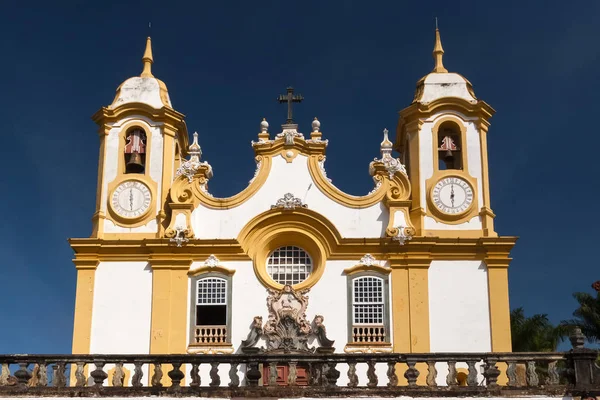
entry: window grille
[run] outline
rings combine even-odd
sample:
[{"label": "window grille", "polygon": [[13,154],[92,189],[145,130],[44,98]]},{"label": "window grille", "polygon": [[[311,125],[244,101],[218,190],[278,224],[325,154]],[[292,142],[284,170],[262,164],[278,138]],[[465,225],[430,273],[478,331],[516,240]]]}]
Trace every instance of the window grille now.
[{"label": "window grille", "polygon": [[226,279],[210,277],[198,280],[197,285],[197,305],[207,305],[226,304],[227,290]]},{"label": "window grille", "polygon": [[285,285],[294,285],[303,282],[308,278],[312,271],[312,260],[309,254],[301,248],[294,246],[283,246],[272,252],[267,261],[267,272],[275,282]]},{"label": "window grille", "polygon": [[353,300],[354,324],[383,324],[384,318],[383,280],[380,278],[368,276],[353,279]]}]

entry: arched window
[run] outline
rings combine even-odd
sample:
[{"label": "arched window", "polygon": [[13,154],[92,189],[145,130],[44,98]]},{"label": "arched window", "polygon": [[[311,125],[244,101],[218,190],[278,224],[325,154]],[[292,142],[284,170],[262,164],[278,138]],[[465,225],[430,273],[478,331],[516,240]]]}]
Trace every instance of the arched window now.
[{"label": "arched window", "polygon": [[294,285],[304,281],[311,275],[313,263],[312,259],[308,253],[301,248],[294,246],[283,246],[273,251],[269,256],[267,262],[267,272],[274,281],[283,285]]},{"label": "arched window", "polygon": [[145,174],[146,156],[146,135],[144,130],[138,127],[133,127],[127,131],[125,138],[125,146],[124,150],[125,164],[125,173],[127,174],[134,173]]},{"label": "arched window", "polygon": [[459,170],[463,170],[462,155],[462,147],[460,129],[456,123],[451,121],[446,121],[441,124],[437,133],[438,157],[438,170],[447,170],[452,169]]},{"label": "arched window", "polygon": [[357,277],[351,278],[351,318],[352,324],[351,328],[350,341],[357,344],[366,343],[384,343],[389,342],[388,327],[388,308],[387,304],[388,288],[387,278],[371,275],[365,275]]},{"label": "arched window", "polygon": [[217,276],[205,276],[196,280],[194,284],[195,310],[195,326],[193,330],[192,344],[200,345],[205,344],[216,344],[229,343],[229,324],[230,288],[229,279]]}]

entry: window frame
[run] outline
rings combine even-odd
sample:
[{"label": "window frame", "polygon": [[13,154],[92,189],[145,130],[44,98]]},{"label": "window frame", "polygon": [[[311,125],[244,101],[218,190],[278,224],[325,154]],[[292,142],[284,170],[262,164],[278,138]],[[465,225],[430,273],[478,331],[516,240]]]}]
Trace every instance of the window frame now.
[{"label": "window frame", "polygon": [[214,343],[210,344],[196,343],[194,341],[196,326],[204,326],[202,325],[196,325],[196,310],[198,299],[198,283],[202,280],[209,278],[217,278],[225,281],[225,288],[226,292],[225,296],[226,304],[226,328],[227,332],[226,337],[226,343],[220,344],[218,345],[231,345],[232,331],[231,333],[232,323],[232,276],[217,272],[207,272],[190,277],[190,288],[189,335],[189,339],[188,341],[190,346],[214,346]]},{"label": "window frame", "polygon": [[[374,271],[363,271],[350,274],[347,275],[347,322],[348,344],[361,346],[365,346],[391,343],[390,320],[390,303],[389,278],[389,274],[384,274]],[[353,328],[356,326],[360,326],[363,324],[354,324],[354,308],[355,304],[354,291],[354,281],[357,279],[365,278],[370,277],[378,279],[382,281],[383,313],[383,323],[382,325],[385,331],[385,342],[365,343],[355,342],[353,339]],[[365,324],[364,326],[369,326],[369,324]]]}]

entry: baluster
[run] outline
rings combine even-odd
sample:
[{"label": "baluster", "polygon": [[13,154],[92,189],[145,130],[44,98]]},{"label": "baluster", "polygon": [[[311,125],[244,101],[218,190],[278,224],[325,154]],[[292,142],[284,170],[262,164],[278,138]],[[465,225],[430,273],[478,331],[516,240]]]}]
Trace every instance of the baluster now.
[{"label": "baluster", "polygon": [[325,375],[327,382],[328,387],[335,387],[337,384],[337,380],[340,376],[340,372],[336,369],[336,364],[338,363],[333,362],[329,362],[327,363],[328,369]]},{"label": "baluster", "polygon": [[112,386],[115,387],[123,387],[125,374],[123,368],[123,363],[118,361],[115,365],[115,370],[112,379]]},{"label": "baluster", "polygon": [[289,362],[289,363],[288,384],[291,386],[295,386],[296,384],[297,374],[297,370],[296,365],[297,367],[297,362]]},{"label": "baluster", "polygon": [[163,385],[161,381],[163,376],[162,367],[161,363],[154,363],[154,370],[153,375],[151,379],[151,383],[152,387],[162,387]]},{"label": "baluster", "polygon": [[37,386],[44,387],[48,385],[47,366],[48,365],[44,362],[43,362],[38,365],[40,366],[39,373],[39,379],[37,385]]},{"label": "baluster", "polygon": [[9,364],[7,363],[3,363],[2,366],[2,370],[0,374],[0,386],[6,386],[8,383],[8,378],[10,375]]},{"label": "baluster", "polygon": [[142,362],[137,361],[139,362],[134,362],[134,374],[132,378],[132,386],[135,387],[142,387],[143,385],[141,381],[143,376],[142,366]]},{"label": "baluster", "polygon": [[347,386],[349,387],[353,387],[353,388],[358,386],[359,379],[356,373],[356,362],[349,362],[348,364],[349,366],[347,374],[349,382],[348,382]]},{"label": "baluster", "polygon": [[535,361],[527,361],[527,369],[526,374],[527,380],[527,384],[532,387],[537,387],[539,384],[539,379],[536,370],[536,365]]},{"label": "baluster", "polygon": [[258,367],[258,363],[256,362],[251,362],[247,365],[246,378],[249,387],[254,387],[258,386],[258,383],[262,375],[261,372]]},{"label": "baluster", "polygon": [[276,386],[277,384],[277,363],[273,362],[268,363],[269,368],[269,372],[268,385],[271,386]]},{"label": "baluster", "polygon": [[27,384],[29,387],[33,387],[38,386],[39,378],[39,371],[40,367],[38,363],[36,363],[33,368],[32,373],[31,371],[32,376],[30,380],[29,380]]},{"label": "baluster", "polygon": [[475,365],[477,361],[469,360],[471,361],[467,361],[468,368],[467,385],[470,386],[478,386],[478,379],[477,375],[478,375]]},{"label": "baluster", "polygon": [[418,377],[420,373],[419,372],[415,367],[416,363],[415,361],[407,361],[408,369],[405,371],[404,376],[407,380],[408,382],[408,386],[412,387],[417,386],[416,382]]},{"label": "baluster", "polygon": [[171,380],[171,385],[170,390],[177,390],[181,388],[181,381],[185,376],[184,372],[180,370],[182,363],[180,362],[173,362],[171,363],[173,368],[167,373],[168,376]]},{"label": "baluster", "polygon": [[31,380],[32,375],[27,369],[27,368],[29,364],[28,362],[19,362],[20,369],[15,372],[14,375],[16,379],[17,377],[17,382],[19,386],[26,386],[29,380],[30,378]]},{"label": "baluster", "polygon": [[388,364],[387,374],[388,380],[387,386],[390,387],[396,387],[398,384],[398,377],[396,373],[396,362],[391,360]]},{"label": "baluster", "polygon": [[78,387],[84,387],[86,384],[86,378],[84,374],[84,367],[86,363],[84,362],[78,361],[80,362],[76,362],[76,370],[75,375],[76,381],[75,386]]},{"label": "baluster", "polygon": [[367,367],[368,365],[367,372],[367,378],[369,378],[369,382],[367,382],[367,387],[371,388],[377,386],[379,383],[379,378],[378,380],[377,375],[375,372],[375,361],[367,361]]},{"label": "baluster", "polygon": [[484,376],[486,380],[487,387],[497,387],[497,381],[500,374],[501,373],[497,366],[495,361],[486,360],[484,368]]},{"label": "baluster", "polygon": [[546,380],[546,384],[549,385],[555,385],[559,384],[559,376],[557,366],[557,361],[550,361],[548,364],[548,376]]},{"label": "baluster", "polygon": [[312,386],[325,386],[327,381],[323,379],[323,374],[324,364],[319,362],[315,362],[311,364],[311,372],[310,377]]},{"label": "baluster", "polygon": [[108,376],[108,375],[103,369],[105,362],[99,361],[95,361],[94,364],[96,368],[96,369],[89,374],[93,378],[94,382],[94,387],[99,388],[103,386],[104,379],[105,380]]},{"label": "baluster", "polygon": [[239,363],[231,363],[230,365],[230,369],[229,374],[230,382],[228,385],[229,387],[234,388],[238,387],[240,382],[239,383],[238,368]]},{"label": "baluster", "polygon": [[199,373],[199,363],[192,363],[192,367],[190,373],[191,381],[189,386],[192,387],[199,387],[201,383],[201,379]]},{"label": "baluster", "polygon": [[518,386],[517,375],[517,364],[515,361],[511,361],[509,362],[508,363],[508,367],[506,373],[507,373],[508,381],[508,386],[510,386],[514,387]]},{"label": "baluster", "polygon": [[437,370],[434,361],[428,361],[427,363],[428,369],[428,373],[426,378],[426,382],[427,386],[432,387],[436,387],[437,385],[437,380],[436,382],[437,374]]},{"label": "baluster", "polygon": [[457,381],[456,361],[448,361],[448,374],[446,378],[446,382],[448,386],[457,386],[458,382]]},{"label": "baluster", "polygon": [[53,382],[55,387],[65,387],[66,385],[66,380],[65,371],[66,367],[64,362],[59,362],[54,366],[53,367]]},{"label": "baluster", "polygon": [[211,382],[209,384],[210,387],[219,387],[221,382],[218,371],[219,362],[211,362],[211,368],[209,374],[211,378]]}]

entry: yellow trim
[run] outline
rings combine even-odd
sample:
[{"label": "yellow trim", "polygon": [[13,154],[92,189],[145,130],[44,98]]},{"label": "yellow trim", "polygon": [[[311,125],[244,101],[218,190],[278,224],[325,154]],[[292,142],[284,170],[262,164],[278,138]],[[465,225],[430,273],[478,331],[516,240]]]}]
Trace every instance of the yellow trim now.
[{"label": "yellow trim", "polygon": [[370,265],[358,264],[351,267],[344,269],[343,273],[349,276],[355,274],[363,272],[373,272],[385,275],[389,275],[392,270],[389,268],[379,265]]},{"label": "yellow trim", "polygon": [[[150,345],[150,354],[185,354],[187,350],[188,287],[189,286],[187,273],[189,269],[190,260],[181,260],[155,259],[150,262],[153,270],[151,326]],[[166,386],[171,384],[167,374],[172,367],[165,368],[162,383]]]},{"label": "yellow trim", "polygon": [[403,353],[411,353],[410,316],[409,281],[407,268],[392,268],[391,276],[392,308],[391,312],[393,331],[393,348],[394,352]]},{"label": "yellow trim", "polygon": [[493,220],[495,216],[491,209],[489,182],[488,158],[487,143],[487,132],[489,125],[488,121],[483,120],[479,122],[480,143],[481,155],[482,177],[484,178],[481,183],[483,198],[483,203],[481,207],[480,215],[482,220],[482,224],[485,236],[498,236],[494,229],[494,224]]},{"label": "yellow trim", "polygon": [[[143,174],[119,174],[117,178],[108,184],[107,209],[112,221],[115,225],[130,228],[142,226],[156,218],[157,211],[156,210],[157,183],[148,176]],[[144,214],[134,218],[127,218],[119,215],[112,207],[112,199],[114,192],[118,186],[127,181],[137,181],[142,183],[147,186],[151,194],[151,199],[149,207]],[[152,236],[156,236],[155,232]]]},{"label": "yellow trim", "polygon": [[[402,253],[398,253],[398,243],[389,238],[363,238],[341,239],[335,228],[324,217],[309,209],[298,209],[286,212],[296,226],[306,226],[308,231],[317,232],[328,250],[328,260],[346,260],[355,261],[368,252],[378,259],[402,258],[416,252],[424,252],[436,260],[475,260],[482,261],[498,253],[497,257],[507,257],[517,238],[511,237],[478,238],[460,237],[431,237],[415,236],[402,247]],[[267,224],[277,221],[285,228],[285,217],[275,215],[286,211],[270,210],[255,218],[253,223],[245,228],[246,235],[241,235],[236,239],[219,239],[191,241],[181,248],[175,246],[166,239],[144,239],[132,240],[122,239],[105,240],[93,238],[70,239],[69,241],[75,254],[75,263],[86,260],[103,261],[147,261],[157,256],[175,260],[185,260],[190,259],[203,260],[213,254],[223,261],[249,261],[252,255],[246,251],[257,241],[256,234],[261,223]],[[248,237],[248,232],[257,225],[252,237]]]},{"label": "yellow trim", "polygon": [[318,213],[305,208],[293,210],[272,209],[261,214],[249,221],[237,237],[244,251],[253,259],[255,273],[263,285],[279,290],[283,289],[283,285],[276,282],[267,274],[266,262],[270,253],[281,246],[294,245],[302,248],[310,254],[313,262],[313,271],[307,280],[293,286],[296,291],[312,287],[322,276],[325,266],[325,262],[331,253],[331,249],[338,245],[340,236],[333,224]]},{"label": "yellow trim", "polygon": [[271,169],[272,161],[270,156],[255,156],[256,163],[260,163],[260,168],[257,175],[252,182],[244,190],[233,196],[225,198],[216,198],[206,194],[199,186],[208,182],[207,172],[205,168],[200,170],[197,174],[198,178],[190,184],[188,178],[184,176],[180,176],[176,178],[171,187],[170,195],[172,202],[178,204],[186,203],[193,204],[196,208],[200,203],[209,208],[222,209],[227,209],[236,207],[242,204],[255,194],[262,186],[265,182]]},{"label": "yellow trim", "polygon": [[[459,170],[436,170],[425,182],[427,197],[427,210],[426,215],[431,217],[439,222],[452,225],[463,223],[469,221],[479,213],[478,202],[478,195],[477,180],[469,175],[468,172]],[[455,177],[465,180],[471,186],[473,193],[473,200],[470,206],[463,212],[455,214],[448,214],[443,212],[436,207],[433,201],[433,189],[438,182],[449,177]]]},{"label": "yellow trim", "polygon": [[229,269],[223,266],[215,266],[213,267],[204,265],[189,271],[188,274],[190,276],[197,276],[202,274],[209,273],[213,272],[228,276],[233,276],[236,271],[231,269]]},{"label": "yellow trim", "polygon": [[365,208],[373,205],[381,201],[385,195],[387,189],[389,185],[388,181],[381,176],[375,176],[374,179],[381,184],[379,188],[370,194],[363,196],[353,196],[341,191],[331,183],[328,179],[323,176],[319,163],[324,160],[324,155],[310,156],[308,162],[308,169],[313,180],[321,192],[331,199],[340,204],[355,208]]},{"label": "yellow trim", "polygon": [[508,269],[504,267],[497,267],[488,265],[488,280],[489,302],[491,337],[491,350],[494,352],[508,352],[512,351],[510,323],[510,311],[508,287]]}]

